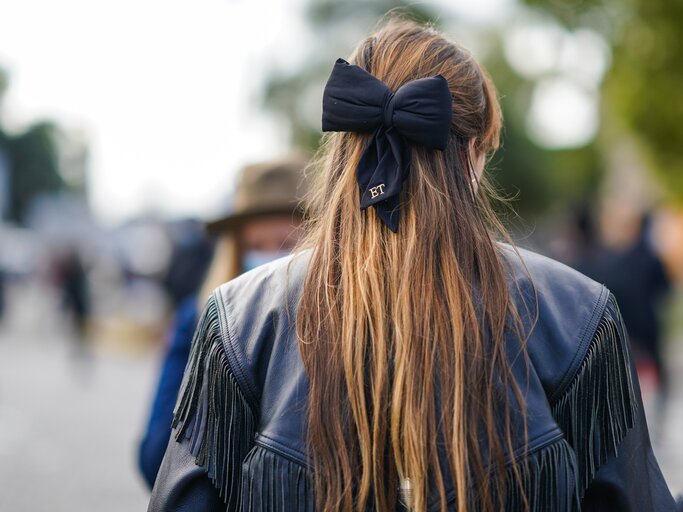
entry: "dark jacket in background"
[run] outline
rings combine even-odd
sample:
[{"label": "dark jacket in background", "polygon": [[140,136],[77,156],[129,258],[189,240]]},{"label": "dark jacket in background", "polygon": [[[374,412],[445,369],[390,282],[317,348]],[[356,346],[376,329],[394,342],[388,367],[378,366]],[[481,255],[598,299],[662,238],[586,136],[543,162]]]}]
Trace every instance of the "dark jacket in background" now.
[{"label": "dark jacket in background", "polygon": [[[307,251],[252,270],[216,289],[200,317],[168,447],[152,495],[149,511],[296,511],[313,509],[305,426],[308,383],[299,352],[294,321],[311,252]],[[516,449],[507,455],[508,461],[518,460],[525,492],[533,512],[585,510],[630,512],[675,510],[675,504],[652,452],[635,371],[629,353],[627,337],[615,299],[605,287],[554,261],[524,250],[519,258],[507,245],[500,248],[507,265],[510,291],[530,333],[527,345],[530,367],[525,366],[515,340],[510,339],[507,345],[513,372],[525,394],[529,442],[525,444],[521,428],[515,436]],[[506,498],[507,511],[523,510],[521,494],[511,484]],[[455,507],[453,487],[446,487],[450,510]],[[436,494],[428,510],[439,510]],[[521,425],[521,420],[513,410],[512,425]],[[440,454],[445,469],[445,453]],[[446,471],[445,482],[452,481]]]},{"label": "dark jacket in background", "polygon": [[636,356],[652,358],[662,378],[665,373],[662,350],[662,335],[658,313],[671,284],[663,262],[650,243],[647,229],[644,227],[638,238],[631,246],[621,249],[598,248],[578,263],[575,268],[586,275],[606,285],[616,297],[633,347],[637,351]]},{"label": "dark jacket in background", "polygon": [[138,457],[139,468],[150,490],[153,486],[170,437],[173,417],[173,411],[182,381],[184,371],[189,357],[192,339],[197,323],[198,309],[196,296],[192,295],[183,300],[179,305],[176,311],[169,344],[165,354],[147,428],[139,446]]}]

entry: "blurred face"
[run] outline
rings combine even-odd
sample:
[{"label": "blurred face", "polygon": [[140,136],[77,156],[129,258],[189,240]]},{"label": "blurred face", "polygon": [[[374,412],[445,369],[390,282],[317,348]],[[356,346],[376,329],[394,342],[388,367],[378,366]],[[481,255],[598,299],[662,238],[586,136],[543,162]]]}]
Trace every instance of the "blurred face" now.
[{"label": "blurred face", "polygon": [[246,271],[288,254],[294,247],[298,240],[300,220],[288,214],[284,214],[252,219],[245,223],[240,232],[240,245],[242,249],[242,267]]},{"label": "blurred face", "polygon": [[635,243],[639,235],[641,227],[641,214],[637,207],[632,203],[621,200],[612,199],[604,201],[600,217],[600,230],[604,244],[611,248],[620,249],[626,248]]}]

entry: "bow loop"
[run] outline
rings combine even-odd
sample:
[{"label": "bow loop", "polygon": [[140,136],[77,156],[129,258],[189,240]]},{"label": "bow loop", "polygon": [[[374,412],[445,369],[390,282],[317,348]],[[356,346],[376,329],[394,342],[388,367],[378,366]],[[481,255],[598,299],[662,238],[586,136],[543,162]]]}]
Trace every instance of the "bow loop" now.
[{"label": "bow loop", "polygon": [[407,82],[393,93],[385,83],[360,68],[342,59],[338,59],[327,82],[323,96],[322,131],[365,132],[374,132],[371,140],[361,156],[356,171],[356,177],[360,190],[360,204],[361,210],[373,205],[381,219],[395,233],[398,227],[399,197],[403,183],[408,176],[411,156],[408,141],[433,149],[443,150],[447,145],[452,114],[451,95],[446,79],[440,75]]},{"label": "bow loop", "polygon": [[434,149],[444,150],[447,145],[452,115],[451,96],[447,81],[443,76],[439,75],[433,77],[418,79],[405,84],[397,90],[394,99],[395,105],[394,126],[408,139],[415,143]]}]

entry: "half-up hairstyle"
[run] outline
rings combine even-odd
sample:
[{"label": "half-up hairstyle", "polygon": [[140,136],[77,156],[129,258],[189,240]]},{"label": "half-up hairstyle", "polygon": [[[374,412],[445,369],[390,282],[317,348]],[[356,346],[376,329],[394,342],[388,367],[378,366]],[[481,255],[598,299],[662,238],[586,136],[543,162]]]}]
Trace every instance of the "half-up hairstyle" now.
[{"label": "half-up hairstyle", "polygon": [[[394,510],[402,493],[411,510],[422,511],[438,496],[443,511],[451,500],[460,512],[476,509],[500,511],[507,484],[504,477],[506,454],[513,451],[513,435],[521,426],[512,424],[510,410],[523,407],[520,390],[513,378],[504,340],[517,319],[506,282],[497,236],[503,232],[488,203],[486,177],[477,178],[473,163],[497,150],[502,120],[493,83],[469,52],[431,28],[400,20],[391,20],[357,47],[349,60],[385,83],[393,91],[411,80],[439,75],[446,78],[452,97],[452,123],[448,146],[443,152],[413,145],[410,172],[402,188],[400,225],[396,234],[381,223],[373,207],[360,211],[355,170],[370,134],[334,133],[326,135],[318,164],[319,189],[303,246],[314,248],[297,316],[299,346],[310,383],[307,431],[317,507],[320,511]],[[455,498],[447,497],[447,488],[454,490]],[[513,462],[513,474],[520,478]]]}]

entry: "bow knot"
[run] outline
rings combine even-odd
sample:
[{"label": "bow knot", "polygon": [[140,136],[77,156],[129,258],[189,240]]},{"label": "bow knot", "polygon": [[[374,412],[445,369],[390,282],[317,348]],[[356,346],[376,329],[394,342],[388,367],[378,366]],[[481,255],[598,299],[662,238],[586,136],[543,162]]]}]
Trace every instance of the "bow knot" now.
[{"label": "bow knot", "polygon": [[383,123],[384,127],[389,128],[393,127],[393,119],[395,103],[395,96],[393,93],[389,92],[386,99],[383,110]]},{"label": "bow knot", "polygon": [[322,125],[323,131],[364,132],[373,132],[373,137],[361,156],[356,171],[356,177],[361,193],[360,206],[362,210],[374,206],[380,218],[393,232],[397,232],[398,222],[399,196],[403,183],[408,176],[411,156],[408,141],[433,149],[443,150],[447,145],[452,114],[451,95],[446,79],[440,75],[406,82],[394,94],[386,84],[359,67],[338,58],[324,90]]}]

